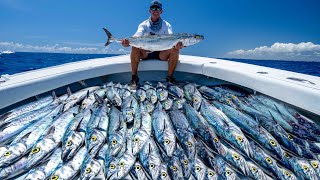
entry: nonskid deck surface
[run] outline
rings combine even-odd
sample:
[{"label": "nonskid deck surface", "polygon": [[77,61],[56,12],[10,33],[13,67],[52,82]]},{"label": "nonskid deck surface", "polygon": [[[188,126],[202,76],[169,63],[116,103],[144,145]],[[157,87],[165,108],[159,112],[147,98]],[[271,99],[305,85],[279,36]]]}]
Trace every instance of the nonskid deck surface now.
[{"label": "nonskid deck surface", "polygon": [[[232,176],[240,178],[249,177],[256,179],[283,179],[290,177],[315,179],[319,177],[320,130],[318,125],[313,122],[320,117],[308,117],[300,111],[284,103],[260,94],[237,88],[222,81],[215,81],[199,75],[190,77],[189,82],[196,79],[202,84],[183,82],[176,85],[168,84],[162,81],[144,82],[142,78],[140,87],[132,92],[126,82],[118,83],[117,78],[127,81],[123,74],[100,78],[114,81],[108,81],[102,86],[91,86],[68,94],[59,94],[58,99],[49,98],[43,107],[31,105],[44,100],[42,98],[11,110],[1,118],[1,127],[0,138],[2,142],[0,158],[0,175],[1,179],[23,174],[20,178],[28,176],[35,178],[32,173],[39,168],[45,169],[45,175],[51,179],[76,176],[81,177],[95,177],[100,171],[100,176],[112,179],[131,178],[144,178],[154,179],[165,176],[186,178],[204,176],[210,179],[218,177],[226,178]],[[12,160],[9,156],[14,156],[17,143],[28,142],[27,148],[18,156]],[[63,111],[57,111],[55,115],[53,109],[59,108],[59,104],[64,104]],[[41,155],[41,165],[31,159]],[[30,123],[25,124],[17,123],[21,118]],[[28,131],[34,133],[38,138],[28,136]],[[75,150],[68,158],[70,148]],[[164,78],[161,73],[160,80]],[[41,117],[36,116],[41,113]],[[14,127],[14,131],[9,130]],[[59,131],[54,130],[59,127]]]}]

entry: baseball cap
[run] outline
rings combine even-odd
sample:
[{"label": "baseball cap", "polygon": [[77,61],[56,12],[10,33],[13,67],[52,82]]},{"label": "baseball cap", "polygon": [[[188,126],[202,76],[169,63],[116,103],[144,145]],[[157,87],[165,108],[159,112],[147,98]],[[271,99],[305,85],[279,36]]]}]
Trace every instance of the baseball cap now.
[{"label": "baseball cap", "polygon": [[155,0],[151,2],[150,7],[154,7],[155,6],[161,8],[162,8],[162,4],[161,1]]}]

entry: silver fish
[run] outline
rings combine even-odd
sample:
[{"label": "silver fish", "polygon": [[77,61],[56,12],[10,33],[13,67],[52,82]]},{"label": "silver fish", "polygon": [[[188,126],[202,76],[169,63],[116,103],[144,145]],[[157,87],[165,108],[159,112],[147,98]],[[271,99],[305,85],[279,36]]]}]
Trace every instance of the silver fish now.
[{"label": "silver fish", "polygon": [[[158,35],[154,35],[139,37],[137,37],[125,38],[128,39],[130,45],[139,48],[146,50],[153,51],[161,51],[170,49],[175,46],[178,42],[182,42],[183,46],[189,46],[197,43],[204,39],[204,36],[200,35],[185,33],[177,33],[179,34]],[[110,44],[112,42],[116,42],[121,43],[123,39],[118,39],[113,37],[112,35],[107,29],[103,28],[108,37],[107,43],[104,45],[106,46]]]},{"label": "silver fish", "polygon": [[12,142],[8,147],[8,148],[4,155],[0,157],[0,167],[5,166],[10,164],[14,161],[23,156],[29,151],[36,142],[41,135],[46,132],[47,127],[54,121],[57,115],[62,109],[62,105],[59,105],[50,113],[42,119],[41,120],[36,122],[34,125],[30,126],[20,133]]},{"label": "silver fish", "polygon": [[81,146],[85,141],[85,131],[90,120],[91,116],[91,110],[89,107],[82,112],[82,119],[77,129],[73,130],[72,130],[68,133],[64,135],[62,143],[62,159],[66,160],[70,160],[75,154],[79,149]]},{"label": "silver fish", "polygon": [[201,93],[197,90],[196,84],[190,84],[192,83],[185,85],[183,88],[185,97],[188,101],[192,102],[192,106],[197,110],[200,108],[202,97]]},{"label": "silver fish", "polygon": [[92,92],[89,94],[87,94],[87,96],[82,102],[80,107],[80,111],[81,111],[90,107],[96,100],[95,95],[94,97],[94,93],[98,95],[99,97],[104,98],[106,93],[106,89],[100,89],[96,90]]},{"label": "silver fish", "polygon": [[40,99],[34,102],[31,102],[22,106],[16,108],[4,114],[0,115],[0,126],[2,126],[2,124],[6,122],[10,122],[16,118],[26,114],[27,113],[32,113],[32,111],[33,111],[44,108],[46,106],[47,106],[53,102],[54,100],[55,93],[53,91],[53,96],[48,96]]},{"label": "silver fish", "polygon": [[176,140],[174,128],[167,113],[163,110],[161,105],[159,101],[157,105],[159,107],[153,112],[152,117],[152,125],[154,134],[156,139],[160,145],[165,151],[168,156],[171,157],[176,148]]},{"label": "silver fish", "polygon": [[152,178],[153,179],[158,179],[160,175],[160,173],[162,162],[161,157],[158,150],[157,146],[153,140],[154,139],[150,139],[139,154],[139,158],[140,162],[150,175]]},{"label": "silver fish", "polygon": [[141,102],[144,102],[146,98],[146,91],[144,89],[140,88],[136,90],[136,95],[137,99]]},{"label": "silver fish", "polygon": [[173,105],[172,109],[179,109],[179,110],[183,108],[183,104],[187,101],[186,100],[185,98],[176,98],[178,99],[174,99]]},{"label": "silver fish", "polygon": [[206,100],[203,100],[200,109],[200,113],[216,131],[217,135],[221,136],[224,138],[235,147],[242,151],[244,153],[249,157],[251,157],[251,149],[248,140],[244,135],[240,128],[229,122],[231,122],[226,115],[225,115],[219,110],[213,106],[209,104]]},{"label": "silver fish", "polygon": [[319,166],[320,162],[317,160],[311,160],[310,163],[312,167],[316,173],[318,178],[320,178],[320,164]]},{"label": "silver fish", "polygon": [[74,178],[78,173],[80,170],[80,168],[86,156],[87,152],[87,150],[85,146],[83,146],[77,153],[74,158],[67,162],[63,164],[63,165],[59,167],[51,174],[50,179],[53,180],[57,180],[57,179],[61,180],[65,180]]},{"label": "silver fish", "polygon": [[20,119],[18,119],[9,123],[5,123],[1,128],[0,126],[0,143],[4,143],[11,140],[14,136],[18,134],[26,128],[39,120],[47,115],[55,109],[57,105],[54,104],[40,109],[33,111],[33,113]]},{"label": "silver fish", "polygon": [[2,169],[0,169],[0,178],[3,180],[9,179],[10,178],[14,178],[14,177],[19,175],[27,171],[30,168],[26,168],[28,161],[26,156],[24,157],[23,157],[14,163],[10,165],[5,167]]},{"label": "silver fish", "polygon": [[132,176],[136,179],[151,179],[151,178],[146,171],[142,165],[139,161],[136,161],[130,172],[131,176],[132,178]]},{"label": "silver fish", "polygon": [[161,88],[157,88],[156,91],[157,97],[159,101],[163,101],[167,99],[169,94],[168,95],[168,90],[166,88],[160,87]]},{"label": "silver fish", "polygon": [[27,166],[31,167],[37,164],[41,160],[42,160],[46,159],[49,154],[60,144],[63,138],[63,135],[67,128],[69,124],[74,118],[74,114],[78,113],[79,106],[76,106],[66,111],[58,117],[53,124],[49,127],[48,128],[48,133],[39,138],[39,140],[35,144],[32,149],[30,155],[29,153],[28,160],[29,162]]},{"label": "silver fish", "polygon": [[62,149],[61,148],[57,148],[52,155],[51,155],[49,160],[40,166],[36,168],[29,171],[25,178],[25,180],[44,179],[48,178],[53,171],[60,165],[62,165],[62,161],[63,162],[61,158]]},{"label": "silver fish", "polygon": [[151,88],[147,90],[146,91],[146,99],[153,104],[155,104],[156,103],[158,99],[156,91],[152,88]]},{"label": "silver fish", "polygon": [[247,163],[249,167],[251,174],[252,177],[257,180],[272,180],[272,178],[266,174],[264,172],[260,167],[256,165],[251,161],[247,161]]},{"label": "silver fish", "polygon": [[121,106],[123,116],[125,121],[130,123],[131,122],[134,120],[134,117],[136,113],[138,107],[138,103],[134,96],[132,95],[129,96],[125,99],[124,100]]},{"label": "silver fish", "polygon": [[122,102],[122,100],[119,94],[112,85],[111,87],[108,87],[106,91],[106,96],[109,101],[114,105],[117,106],[121,106]]},{"label": "silver fish", "polygon": [[88,180],[94,179],[97,176],[101,169],[102,165],[98,160],[92,157],[88,154],[85,158],[81,167],[81,179]]},{"label": "silver fish", "polygon": [[196,145],[195,141],[196,141],[194,137],[192,128],[191,128],[189,123],[186,117],[183,113],[178,110],[172,110],[174,111],[170,111],[170,118],[174,127],[175,128],[177,137],[182,147],[185,151],[188,157],[192,160],[195,155],[196,148],[195,143]]},{"label": "silver fish", "polygon": [[148,113],[152,113],[155,107],[154,104],[153,104],[146,100],[146,101],[143,102],[144,106],[145,106]]},{"label": "silver fish", "polygon": [[173,106],[173,100],[170,98],[167,99],[161,102],[162,105],[165,110],[170,110]]},{"label": "silver fish", "polygon": [[117,178],[120,179],[121,179],[128,175],[128,174],[133,166],[136,160],[136,158],[132,153],[131,148],[132,150],[132,143],[130,142],[131,140],[129,137],[127,140],[128,143],[127,144],[126,151],[120,159],[119,157],[118,166]]},{"label": "silver fish", "polygon": [[179,87],[175,85],[169,85],[168,87],[168,91],[170,95],[175,97],[178,98],[184,98],[184,93],[183,89],[182,89]]},{"label": "silver fish", "polygon": [[71,95],[65,100],[64,104],[65,103],[63,111],[65,111],[69,109],[75,105],[77,103],[81,102],[87,95],[87,94],[92,92],[101,88],[102,87],[96,86],[92,86],[94,87],[90,87],[88,88],[82,89],[73,94],[72,95],[70,89],[68,89],[68,93]]}]

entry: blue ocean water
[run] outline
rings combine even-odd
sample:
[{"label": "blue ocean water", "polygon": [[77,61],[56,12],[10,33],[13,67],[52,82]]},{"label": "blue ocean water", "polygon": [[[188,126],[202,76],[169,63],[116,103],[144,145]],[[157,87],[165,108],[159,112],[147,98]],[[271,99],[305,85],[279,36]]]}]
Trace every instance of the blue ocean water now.
[{"label": "blue ocean water", "polygon": [[[20,52],[9,54],[0,54],[0,74],[13,74],[33,70],[53,66],[71,62],[79,61],[88,59],[115,56],[117,55],[111,54],[72,54],[50,53],[42,53]],[[291,71],[320,77],[320,62],[283,61],[267,60],[255,60],[233,59],[228,60],[234,61],[263,66],[279,69]]]}]

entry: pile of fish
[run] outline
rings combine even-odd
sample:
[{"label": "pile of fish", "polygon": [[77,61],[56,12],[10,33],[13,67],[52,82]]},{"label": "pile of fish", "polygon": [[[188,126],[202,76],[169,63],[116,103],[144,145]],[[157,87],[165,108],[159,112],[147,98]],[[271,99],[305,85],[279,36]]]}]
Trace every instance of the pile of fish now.
[{"label": "pile of fish", "polygon": [[260,94],[251,94],[235,90],[223,85],[212,87],[203,86],[192,83],[186,83],[177,85],[161,83],[154,84],[146,82],[133,92],[126,84],[115,84],[110,82],[104,85],[86,88],[72,93],[68,88],[68,93],[58,97],[54,94],[14,109],[0,116],[0,179],[16,178],[20,176],[26,179],[47,179],[56,180],[77,178],[84,179],[104,178],[111,179],[244,179],[320,179],[320,128],[314,121],[283,103]]}]

